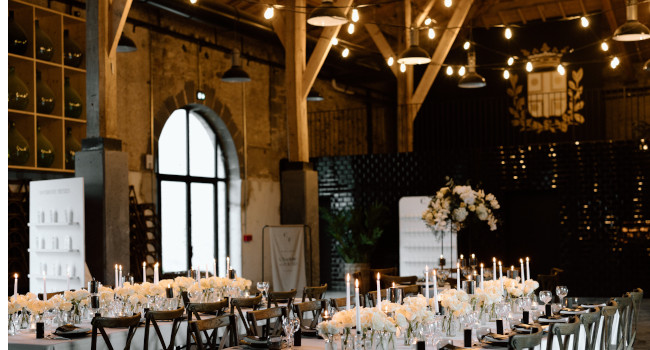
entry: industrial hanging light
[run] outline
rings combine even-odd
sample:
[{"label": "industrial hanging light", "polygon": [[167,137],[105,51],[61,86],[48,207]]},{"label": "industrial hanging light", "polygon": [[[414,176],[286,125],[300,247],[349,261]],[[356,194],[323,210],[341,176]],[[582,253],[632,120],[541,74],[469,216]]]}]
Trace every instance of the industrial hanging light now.
[{"label": "industrial hanging light", "polygon": [[417,29],[412,29],[410,35],[411,33],[411,43],[410,47],[400,54],[397,62],[401,64],[412,65],[427,64],[431,62],[431,59],[428,53],[423,49],[419,47],[419,37]]},{"label": "industrial hanging light", "polygon": [[322,0],[321,5],[314,9],[309,16],[307,23],[311,25],[318,26],[336,26],[344,24],[348,22],[348,20],[342,10],[334,5],[333,0]]},{"label": "industrial hanging light", "polygon": [[312,89],[309,93],[307,97],[307,101],[311,101],[316,102],[321,101],[325,100],[323,99],[325,98],[316,91]]},{"label": "industrial hanging light", "polygon": [[116,49],[116,52],[124,53],[128,52],[132,52],[137,50],[137,48],[133,40],[128,37],[123,33],[122,34],[118,42],[118,45]]},{"label": "industrial hanging light", "polygon": [[613,35],[613,40],[620,41],[638,41],[650,39],[650,29],[638,21],[638,0],[627,0],[626,9],[626,14],[627,22],[617,28]]},{"label": "industrial hanging light", "polygon": [[459,80],[458,87],[463,88],[481,88],[486,86],[486,82],[485,78],[478,74],[475,69],[476,67],[476,61],[475,52],[473,49],[468,52],[468,73]]},{"label": "industrial hanging light", "polygon": [[249,75],[243,70],[241,66],[240,53],[240,49],[234,48],[232,54],[232,64],[231,68],[224,73],[221,80],[225,82],[232,82],[236,83],[243,82],[250,82],[251,80]]}]

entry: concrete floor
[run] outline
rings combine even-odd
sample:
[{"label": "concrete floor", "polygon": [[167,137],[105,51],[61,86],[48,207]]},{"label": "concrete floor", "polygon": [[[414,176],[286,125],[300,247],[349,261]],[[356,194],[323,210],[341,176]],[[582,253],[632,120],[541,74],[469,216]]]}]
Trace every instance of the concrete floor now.
[{"label": "concrete floor", "polygon": [[644,298],[641,304],[641,308],[639,313],[639,317],[637,327],[637,333],[636,340],[634,346],[633,346],[635,350],[650,350],[650,298]]}]

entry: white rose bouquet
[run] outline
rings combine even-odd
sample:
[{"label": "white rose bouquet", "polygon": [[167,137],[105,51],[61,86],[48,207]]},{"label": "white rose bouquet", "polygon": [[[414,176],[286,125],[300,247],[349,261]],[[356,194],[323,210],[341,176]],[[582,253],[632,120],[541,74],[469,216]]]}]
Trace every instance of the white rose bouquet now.
[{"label": "white rose bouquet", "polygon": [[465,224],[470,217],[487,223],[491,231],[497,230],[497,220],[493,212],[501,207],[493,194],[487,194],[482,190],[475,190],[470,186],[465,186],[455,185],[451,178],[445,187],[442,187],[430,201],[427,210],[422,214],[422,218],[427,226],[433,230],[435,235],[441,231],[441,238],[450,225],[456,231],[460,230]]},{"label": "white rose bouquet", "polygon": [[523,282],[523,293],[525,296],[529,296],[534,293],[534,291],[538,289],[539,287],[539,283],[535,280],[530,279]]},{"label": "white rose bouquet", "polygon": [[328,321],[324,321],[319,323],[316,328],[320,336],[327,340],[334,336],[340,334],[343,328],[339,323],[333,320]]}]

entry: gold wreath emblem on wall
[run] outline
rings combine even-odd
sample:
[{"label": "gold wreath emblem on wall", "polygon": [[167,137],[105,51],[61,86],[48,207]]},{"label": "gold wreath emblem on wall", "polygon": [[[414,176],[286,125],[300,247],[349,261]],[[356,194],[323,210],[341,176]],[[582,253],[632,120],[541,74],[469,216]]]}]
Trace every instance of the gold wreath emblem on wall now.
[{"label": "gold wreath emblem on wall", "polygon": [[585,122],[585,118],[580,112],[584,107],[584,101],[582,100],[583,86],[580,84],[583,77],[583,70],[581,67],[579,70],[571,72],[571,78],[568,82],[567,96],[568,94],[567,108],[561,116],[553,116],[541,118],[535,118],[531,116],[526,105],[526,98],[521,95],[523,91],[523,85],[518,84],[519,76],[516,74],[512,74],[509,79],[511,86],[507,89],[507,93],[512,99],[513,105],[509,107],[509,111],[513,118],[511,122],[513,126],[518,127],[520,131],[534,131],[538,133],[545,131],[554,132],[567,132],[569,126],[576,125],[580,125]]}]

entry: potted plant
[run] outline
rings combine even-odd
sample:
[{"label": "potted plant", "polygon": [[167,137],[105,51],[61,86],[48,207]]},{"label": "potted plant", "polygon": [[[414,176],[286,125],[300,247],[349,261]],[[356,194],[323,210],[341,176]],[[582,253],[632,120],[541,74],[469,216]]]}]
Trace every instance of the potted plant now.
[{"label": "potted plant", "polygon": [[351,209],[341,209],[337,210],[333,209],[321,208],[320,212],[323,218],[328,223],[329,232],[334,240],[336,250],[344,260],[345,264],[345,272],[351,274],[360,270],[369,268],[368,260],[375,248],[375,244],[383,234],[387,216],[387,209],[382,203],[374,203],[366,208],[362,207],[358,207]]}]

